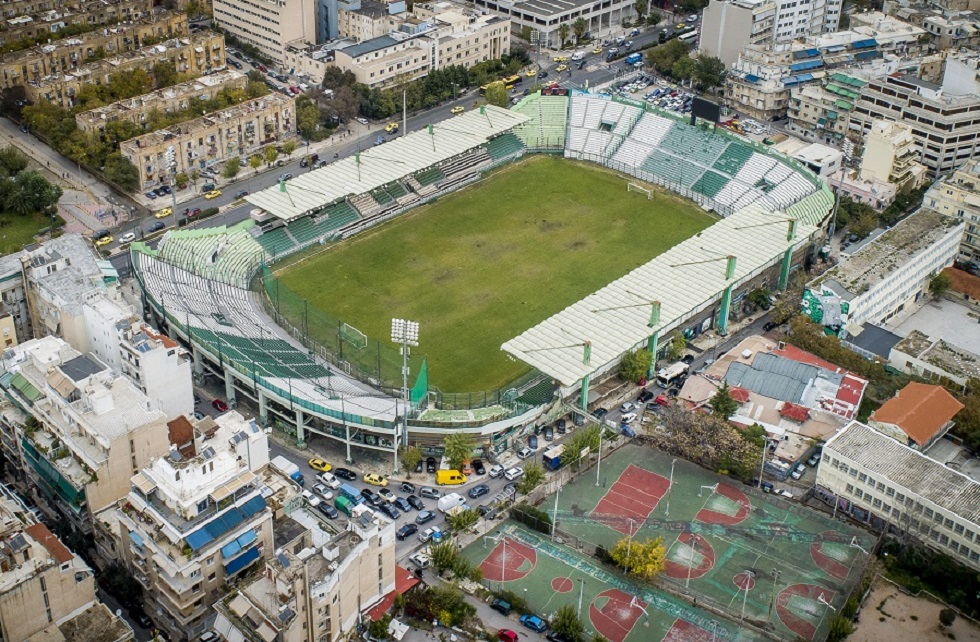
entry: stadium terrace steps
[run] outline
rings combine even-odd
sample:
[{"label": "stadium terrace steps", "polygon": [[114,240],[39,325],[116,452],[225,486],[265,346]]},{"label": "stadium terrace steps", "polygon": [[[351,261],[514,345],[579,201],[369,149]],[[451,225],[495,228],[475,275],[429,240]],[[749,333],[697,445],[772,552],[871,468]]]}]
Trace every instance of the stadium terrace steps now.
[{"label": "stadium terrace steps", "polygon": [[644,162],[641,168],[661,178],[670,186],[681,188],[690,188],[705,171],[702,167],[698,166],[657,149]]},{"label": "stadium terrace steps", "polygon": [[[445,175],[440,168],[434,166],[418,172],[416,172],[414,176],[409,178],[409,183],[413,179],[423,187],[434,186],[445,178]],[[422,191],[417,189],[416,191],[423,195]]]},{"label": "stadium terrace steps", "polygon": [[368,218],[382,211],[382,205],[369,193],[363,193],[350,198],[350,202],[363,218]]},{"label": "stadium terrace steps", "polygon": [[568,101],[568,96],[544,96],[536,93],[523,98],[513,110],[528,116],[531,120],[515,128],[514,133],[528,149],[561,149],[565,148]]},{"label": "stadium terrace steps", "polygon": [[518,137],[510,132],[488,140],[487,150],[493,160],[498,162],[524,153],[524,145]]},{"label": "stadium terrace steps", "polygon": [[287,254],[297,247],[297,241],[291,236],[285,227],[281,227],[274,230],[268,231],[263,233],[256,239],[269,254],[274,257]]}]

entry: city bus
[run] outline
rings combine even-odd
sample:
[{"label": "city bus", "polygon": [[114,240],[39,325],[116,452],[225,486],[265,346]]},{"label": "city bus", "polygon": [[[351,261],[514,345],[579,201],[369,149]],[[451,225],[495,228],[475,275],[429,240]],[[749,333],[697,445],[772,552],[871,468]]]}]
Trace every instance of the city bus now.
[{"label": "city bus", "polygon": [[520,84],[523,80],[522,75],[516,74],[511,76],[501,77],[500,81],[504,82],[507,87],[510,88],[515,85]]},{"label": "city bus", "polygon": [[685,42],[691,42],[697,38],[698,33],[695,29],[686,33],[679,35],[678,39]]},{"label": "city bus", "polygon": [[659,370],[656,375],[656,383],[663,388],[668,388],[675,380],[684,375],[689,371],[689,365],[680,361],[669,366]]},{"label": "city bus", "polygon": [[480,95],[485,95],[488,88],[498,85],[504,85],[503,81],[498,80],[488,84],[480,87],[479,91]]}]

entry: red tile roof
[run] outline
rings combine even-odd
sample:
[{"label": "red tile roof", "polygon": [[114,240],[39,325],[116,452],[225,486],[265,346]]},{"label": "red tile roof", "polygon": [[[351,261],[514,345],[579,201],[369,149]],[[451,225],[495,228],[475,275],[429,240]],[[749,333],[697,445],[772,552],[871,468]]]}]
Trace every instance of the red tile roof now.
[{"label": "red tile roof", "polygon": [[834,400],[828,404],[824,404],[824,409],[847,419],[855,418],[864,392],[868,385],[868,381],[834,364],[808,352],[786,343],[783,348],[775,349],[772,353],[795,361],[819,367],[829,371],[844,375]]},{"label": "red tile roof", "polygon": [[802,423],[808,421],[810,417],[809,410],[805,407],[788,402],[786,402],[780,410],[780,416]]},{"label": "red tile roof", "polygon": [[184,457],[191,458],[195,456],[194,435],[194,428],[188,419],[184,416],[179,416],[167,423],[169,434],[169,443],[177,448]]},{"label": "red tile roof", "polygon": [[947,275],[951,281],[951,285],[950,289],[955,292],[965,294],[971,299],[976,300],[980,300],[980,277],[974,276],[965,271],[950,267],[943,270],[943,274]]},{"label": "red tile roof", "polygon": [[900,428],[916,443],[921,446],[926,444],[938,434],[942,428],[965,406],[940,386],[911,382],[874,412],[870,417],[871,421],[896,425]]},{"label": "red tile roof", "polygon": [[397,595],[401,595],[420,583],[420,580],[415,577],[410,571],[396,564],[395,569],[395,589],[384,596],[380,602],[368,610],[365,614],[370,620],[375,621],[379,620],[382,616],[390,610]]},{"label": "red tile roof", "polygon": [[750,397],[750,393],[747,389],[735,386],[729,388],[729,393],[730,397],[739,403],[745,403],[749,401]]},{"label": "red tile roof", "polygon": [[169,349],[178,347],[178,343],[165,334],[155,332],[147,326],[143,326],[143,330],[150,338],[158,340],[163,344],[163,346]]},{"label": "red tile roof", "polygon": [[51,556],[60,564],[70,561],[74,557],[71,551],[61,543],[61,541],[43,524],[40,523],[29,526],[24,530],[27,534],[47,549]]}]

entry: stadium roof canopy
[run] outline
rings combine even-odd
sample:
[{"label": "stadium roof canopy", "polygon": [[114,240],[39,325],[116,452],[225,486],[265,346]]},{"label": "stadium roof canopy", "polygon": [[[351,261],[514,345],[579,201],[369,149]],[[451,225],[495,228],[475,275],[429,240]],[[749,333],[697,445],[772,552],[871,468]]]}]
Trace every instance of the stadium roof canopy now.
[{"label": "stadium roof canopy", "polygon": [[349,157],[331,163],[319,169],[301,175],[285,183],[285,192],[277,185],[246,197],[246,201],[287,222],[326,207],[349,195],[362,194],[449,159],[480,145],[530,119],[521,113],[489,105],[482,109],[471,110],[459,116],[431,126],[431,132],[426,128],[399,137],[385,144],[370,148],[360,153],[360,159]]},{"label": "stadium roof canopy", "polygon": [[[569,387],[594,373],[601,372],[618,362],[624,353],[645,344],[656,328],[661,331],[661,337],[695,315],[713,306],[726,287],[744,283],[781,258],[788,248],[804,246],[817,227],[799,223],[793,241],[788,241],[789,215],[750,206],[718,222],[601,289],[503,344],[502,350]],[[661,302],[660,322],[653,328],[648,326],[654,301]],[[731,280],[725,278],[728,255],[736,257],[735,275]],[[584,342],[591,344],[589,365],[585,364]]]}]

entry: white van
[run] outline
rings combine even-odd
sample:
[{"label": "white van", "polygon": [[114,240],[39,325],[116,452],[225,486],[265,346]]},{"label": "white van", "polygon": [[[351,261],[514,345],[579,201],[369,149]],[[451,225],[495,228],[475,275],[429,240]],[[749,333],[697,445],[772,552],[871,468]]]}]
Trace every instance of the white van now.
[{"label": "white van", "polygon": [[584,59],[585,55],[584,51],[576,51],[571,57],[572,62],[573,61],[579,61]]},{"label": "white van", "polygon": [[302,493],[308,504],[313,508],[315,508],[319,506],[322,500],[308,490],[304,490]]}]

